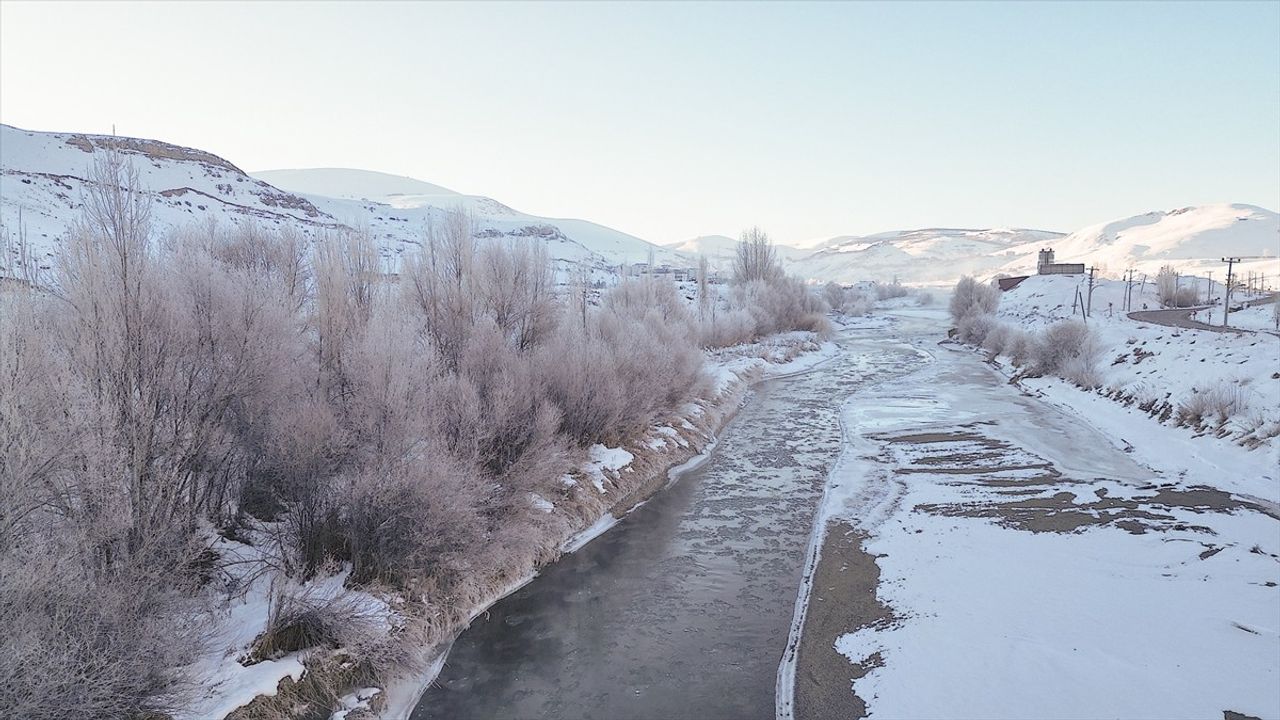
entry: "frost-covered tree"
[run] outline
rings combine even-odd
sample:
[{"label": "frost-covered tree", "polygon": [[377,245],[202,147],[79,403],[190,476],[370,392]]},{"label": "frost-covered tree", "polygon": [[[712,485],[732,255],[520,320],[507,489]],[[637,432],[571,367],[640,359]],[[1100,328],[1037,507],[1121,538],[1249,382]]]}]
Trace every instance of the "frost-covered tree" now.
[{"label": "frost-covered tree", "polygon": [[950,301],[949,308],[952,319],[958,326],[965,318],[977,315],[984,315],[994,313],[999,303],[999,290],[991,284],[981,283],[970,276],[963,276],[956,284]]},{"label": "frost-covered tree", "polygon": [[769,236],[760,227],[753,227],[743,231],[740,237],[733,262],[733,274],[734,282],[739,284],[757,281],[768,282],[780,278],[784,274],[775,249]]}]

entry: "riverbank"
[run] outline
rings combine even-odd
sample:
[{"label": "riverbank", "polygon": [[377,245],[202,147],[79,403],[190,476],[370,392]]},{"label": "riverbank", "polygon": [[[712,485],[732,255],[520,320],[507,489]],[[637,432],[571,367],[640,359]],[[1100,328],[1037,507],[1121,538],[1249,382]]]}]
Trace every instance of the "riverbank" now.
[{"label": "riverbank", "polygon": [[[1031,389],[1019,388],[968,349],[936,345],[946,320],[938,316],[935,331],[902,317],[896,333],[935,357],[912,375],[876,384],[848,404],[843,420],[848,433],[844,455],[830,477],[822,518],[815,528],[816,548],[794,671],[794,703],[779,702],[780,718],[863,717],[1145,717],[1280,716],[1280,641],[1274,616],[1280,579],[1280,519],[1255,482],[1207,471],[1193,444],[1172,442],[1172,429],[1144,417],[1125,420],[1118,405],[1076,389],[1101,405],[1078,414]],[[1223,443],[1251,466],[1254,451]],[[1158,437],[1136,428],[1140,421],[1161,428]]]},{"label": "riverbank", "polygon": [[[529,540],[538,548],[532,565],[478,567],[456,595],[442,599],[426,590],[420,599],[411,598],[401,591],[344,588],[342,568],[303,583],[293,582],[276,570],[268,554],[278,530],[268,526],[245,528],[238,537],[212,537],[220,555],[234,560],[227,581],[238,593],[207,633],[208,640],[195,665],[202,684],[198,694],[175,715],[176,720],[204,720],[208,718],[270,718],[291,713],[293,707],[340,708],[335,716],[342,720],[406,711],[439,669],[452,638],[495,602],[526,584],[541,568],[590,541],[659,490],[713,448],[716,435],[741,404],[751,385],[761,378],[802,371],[833,357],[838,348],[810,333],[786,333],[707,354],[707,391],[622,447],[593,446],[583,450],[557,488],[530,494],[529,501],[537,532]],[[403,672],[384,688],[359,667],[359,661],[341,647],[305,649],[268,659],[250,659],[246,652],[268,620],[279,593],[322,605],[331,601],[358,605],[357,627],[376,626],[377,636],[392,635],[413,654],[378,659],[382,667],[403,667]]]},{"label": "riverbank", "polygon": [[[680,416],[651,429],[644,438],[608,454],[627,458],[624,462],[612,465],[597,463],[582,473],[599,481],[603,509],[596,517],[563,538],[559,544],[563,553],[574,553],[612,528],[619,520],[649,500],[654,495],[707,461],[715,450],[719,433],[744,403],[752,386],[763,380],[807,372],[834,358],[840,350],[833,342],[817,342],[811,333],[789,333],[750,344],[717,351],[709,361],[714,393],[712,399],[686,406]],[[473,608],[467,621],[455,627],[446,639],[431,646],[419,663],[426,671],[416,676],[406,677],[388,687],[378,716],[387,720],[406,720],[420,698],[442,670],[453,642],[478,616],[534,579],[544,566],[530,570]]]}]

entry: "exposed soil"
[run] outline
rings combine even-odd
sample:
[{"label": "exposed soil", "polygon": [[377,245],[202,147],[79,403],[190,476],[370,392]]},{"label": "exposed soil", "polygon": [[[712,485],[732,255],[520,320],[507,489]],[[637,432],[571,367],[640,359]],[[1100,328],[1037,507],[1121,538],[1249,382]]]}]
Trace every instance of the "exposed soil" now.
[{"label": "exposed soil", "polygon": [[828,718],[861,718],[866,716],[866,701],[851,692],[851,683],[884,663],[878,652],[862,663],[850,665],[850,661],[834,649],[836,638],[864,627],[879,627],[892,621],[892,611],[878,600],[876,594],[880,573],[875,557],[865,552],[862,547],[866,534],[845,523],[835,523],[829,527],[815,574],[799,648],[795,681],[794,714],[797,720],[822,720]]}]

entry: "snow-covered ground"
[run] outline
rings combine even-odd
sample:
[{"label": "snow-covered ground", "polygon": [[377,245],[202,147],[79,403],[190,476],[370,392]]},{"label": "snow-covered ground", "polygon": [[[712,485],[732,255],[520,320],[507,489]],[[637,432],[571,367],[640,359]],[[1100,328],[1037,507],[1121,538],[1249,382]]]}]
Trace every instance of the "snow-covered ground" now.
[{"label": "snow-covered ground", "polygon": [[[1123,310],[1126,287],[1123,281],[1101,280],[1094,291],[1089,325],[1098,338],[1100,388],[1096,391],[1126,403],[1125,411],[1142,429],[1157,422],[1148,413],[1160,416],[1162,407],[1172,407],[1164,422],[1178,423],[1178,410],[1209,393],[1223,394],[1235,404],[1230,414],[1221,425],[1215,417],[1208,422],[1211,428],[1180,428],[1164,435],[1186,441],[1210,454],[1219,454],[1217,447],[1243,441],[1260,446],[1240,456],[1248,463],[1231,462],[1243,473],[1235,479],[1242,491],[1265,476],[1275,477],[1274,469],[1280,461],[1276,435],[1280,435],[1280,337],[1268,332],[1221,332],[1165,326],[1129,318]],[[1082,276],[1057,276],[1032,276],[1001,296],[996,318],[1018,327],[1035,331],[1072,316],[1076,289],[1087,292]],[[1049,395],[1057,401],[1085,408],[1095,398],[1057,378],[1024,379],[1024,385]],[[1152,282],[1133,288],[1132,308],[1159,308]],[[1271,499],[1276,490],[1261,486],[1253,491]],[[1221,306],[1211,309],[1214,325],[1221,323]],[[1263,305],[1252,312],[1272,312],[1272,306]],[[1227,456],[1236,457],[1233,446]]]},{"label": "snow-covered ground", "polygon": [[[344,586],[350,569],[346,568],[305,583],[297,583],[283,574],[272,560],[272,539],[267,532],[255,532],[252,544],[217,536],[210,545],[218,554],[227,570],[222,585],[232,593],[202,621],[206,625],[204,650],[191,666],[192,676],[201,680],[191,699],[175,716],[175,720],[203,720],[223,717],[261,695],[274,696],[283,678],[299,679],[305,671],[304,663],[312,654],[326,652],[317,648],[295,652],[276,659],[250,660],[254,641],[266,630],[274,593],[283,593],[310,603],[319,604],[339,598],[358,607],[368,620],[387,632],[402,624],[402,618],[392,607],[389,599]],[[353,697],[350,710],[363,701]],[[370,692],[362,691],[365,700],[372,696]]]},{"label": "snow-covered ground", "polygon": [[[824,535],[822,562],[837,562],[817,610],[843,609],[843,629],[828,639],[847,660],[843,677],[852,679],[831,714],[850,714],[861,700],[870,717],[1062,718],[1067,717],[1208,718],[1235,711],[1253,717],[1280,717],[1280,526],[1277,465],[1253,462],[1268,457],[1230,443],[1197,443],[1183,429],[1166,427],[1103,397],[1072,388],[1027,394],[968,348],[935,342],[946,323],[939,309],[904,310],[885,342],[908,341],[927,358],[912,373],[852,397],[844,409],[848,448],[832,470],[819,529]],[[873,596],[842,595],[843,582],[858,575],[856,558],[835,552],[851,536],[856,556],[874,564]],[[801,655],[801,675],[818,672],[822,662]],[[1068,390],[1088,402],[1063,401]],[[822,631],[821,623],[809,623],[805,633]]]}]

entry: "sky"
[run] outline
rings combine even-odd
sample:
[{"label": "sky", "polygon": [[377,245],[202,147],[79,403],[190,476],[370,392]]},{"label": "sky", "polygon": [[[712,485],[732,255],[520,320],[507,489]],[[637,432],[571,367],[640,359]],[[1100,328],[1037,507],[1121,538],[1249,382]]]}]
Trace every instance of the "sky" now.
[{"label": "sky", "polygon": [[1280,211],[1280,3],[691,3],[342,3],[27,3],[0,1],[0,122],[32,130],[109,133],[158,139],[214,152],[247,170],[347,166],[406,175],[462,192],[486,195],[525,212],[554,217],[584,217],[662,244],[759,225],[783,243],[918,227],[1026,227],[1064,231],[1144,212],[1214,202],[1244,202]]}]

